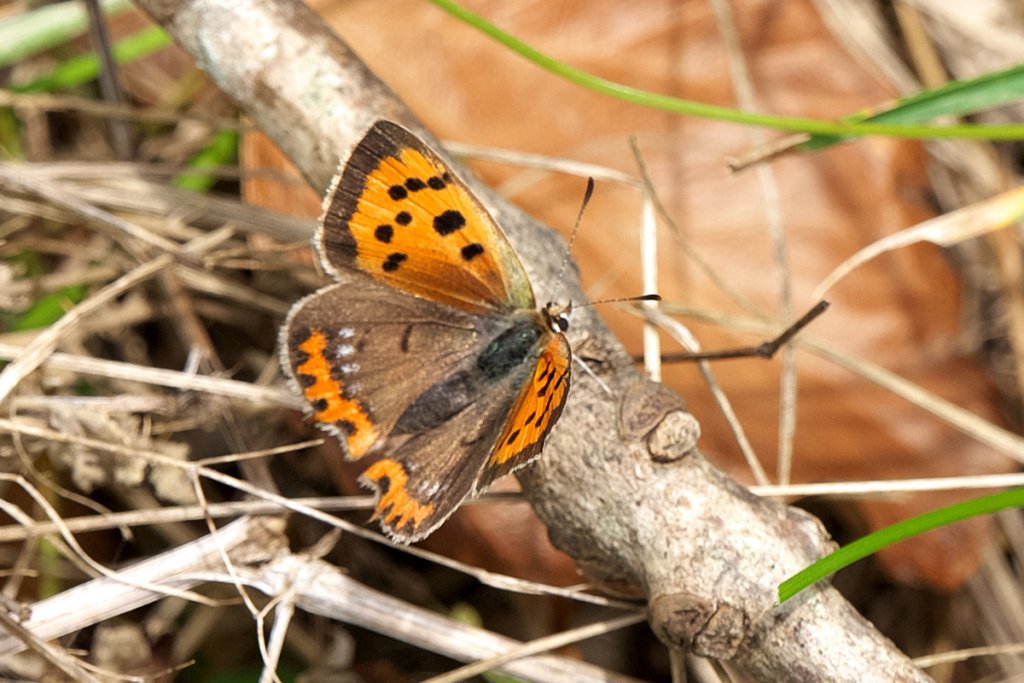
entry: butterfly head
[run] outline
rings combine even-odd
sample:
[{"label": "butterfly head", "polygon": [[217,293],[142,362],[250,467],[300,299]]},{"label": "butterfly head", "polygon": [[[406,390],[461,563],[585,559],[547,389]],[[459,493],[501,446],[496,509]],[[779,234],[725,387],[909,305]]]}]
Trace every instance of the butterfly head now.
[{"label": "butterfly head", "polygon": [[554,333],[563,333],[567,331],[569,327],[569,321],[572,311],[572,303],[562,304],[554,302],[549,302],[542,308],[542,314],[546,324],[550,331]]}]

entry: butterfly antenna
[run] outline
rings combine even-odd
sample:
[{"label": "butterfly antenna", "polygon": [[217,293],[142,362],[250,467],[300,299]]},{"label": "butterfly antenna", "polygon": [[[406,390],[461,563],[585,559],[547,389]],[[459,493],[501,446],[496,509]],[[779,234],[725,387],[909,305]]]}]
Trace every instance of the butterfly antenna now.
[{"label": "butterfly antenna", "polygon": [[[595,187],[594,177],[588,177],[587,184],[581,205],[568,241],[567,249],[564,256],[555,282],[561,282],[569,262],[570,256],[579,231],[584,213],[593,195]],[[634,296],[621,298],[607,299],[579,304],[577,306],[592,306],[600,304],[646,301],[661,301],[660,295],[653,294]]]},{"label": "butterfly antenna", "polygon": [[553,282],[561,283],[566,268],[567,268],[575,241],[580,227],[583,215],[593,195],[595,184],[593,177],[588,177],[586,189],[579,211],[569,238],[567,247],[556,278]]},{"label": "butterfly antenna", "polygon": [[647,294],[618,298],[605,299],[578,304],[577,307],[589,307],[606,304],[649,301],[661,301],[662,297],[657,294]]}]

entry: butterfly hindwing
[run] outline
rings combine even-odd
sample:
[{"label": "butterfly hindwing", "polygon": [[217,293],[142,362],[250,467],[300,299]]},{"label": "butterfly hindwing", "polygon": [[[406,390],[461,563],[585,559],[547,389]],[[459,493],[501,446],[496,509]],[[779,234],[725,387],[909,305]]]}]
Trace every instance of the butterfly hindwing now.
[{"label": "butterfly hindwing", "polygon": [[427,301],[397,294],[383,286],[367,281],[358,285],[344,284],[331,286],[297,303],[289,316],[282,341],[282,363],[312,407],[316,424],[340,437],[351,458],[359,458],[375,450],[385,440],[408,407],[442,377],[453,374],[474,357],[485,340],[480,334],[480,325],[461,311]]},{"label": "butterfly hindwing", "polygon": [[[425,537],[444,521],[464,500],[477,494],[498,474],[514,470],[530,461],[539,451],[546,435],[561,409],[568,386],[568,366],[561,363],[563,351],[568,351],[564,336],[558,335],[549,342],[542,337],[529,356],[537,359],[536,364],[523,363],[514,368],[469,405],[437,428],[418,433],[393,453],[369,466],[360,481],[378,492],[378,503],[374,516],[390,536],[402,542],[410,542]],[[541,427],[505,449],[501,463],[493,462],[497,452],[492,447],[511,421],[525,409],[547,411]],[[540,381],[550,384],[549,399],[537,399]]]},{"label": "butterfly hindwing", "polygon": [[500,422],[511,403],[507,395],[496,391],[485,395],[465,410],[452,417],[443,428],[430,430],[414,436],[397,450],[368,467],[360,478],[361,483],[374,489],[379,497],[374,515],[388,535],[401,542],[411,542],[426,536],[447,519],[466,498],[473,494],[488,453],[489,440],[494,438],[494,425]]},{"label": "butterfly hindwing", "polygon": [[377,121],[358,143],[325,199],[320,238],[324,257],[333,270],[355,269],[402,291],[471,312],[504,311],[535,308],[534,298],[525,270],[498,225],[443,160],[409,131],[389,121]]}]

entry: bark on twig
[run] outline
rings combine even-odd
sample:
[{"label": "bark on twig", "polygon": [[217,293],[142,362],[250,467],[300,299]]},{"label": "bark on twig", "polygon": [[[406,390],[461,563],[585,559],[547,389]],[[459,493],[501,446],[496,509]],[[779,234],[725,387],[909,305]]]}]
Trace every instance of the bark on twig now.
[{"label": "bark on twig", "polygon": [[[221,528],[216,537],[210,535],[117,572],[117,578],[101,577],[67,590],[53,597],[36,602],[31,607],[30,616],[19,623],[40,640],[51,640],[116,617],[144,605],[150,604],[164,595],[151,589],[154,584],[178,591],[185,590],[200,583],[202,572],[222,572],[225,557],[241,566],[250,563],[260,565],[271,561],[287,552],[287,542],[283,534],[284,523],[279,519],[246,516]],[[0,658],[22,651],[27,645],[13,634],[0,631]]]},{"label": "bark on twig", "polygon": [[[164,595],[144,586],[157,585],[179,590],[216,581],[247,586],[273,596],[283,596],[303,610],[381,632],[462,661],[494,657],[522,647],[522,643],[476,627],[467,625],[376,591],[346,576],[344,572],[316,558],[289,553],[282,518],[246,516],[220,529],[216,536],[207,536],[119,571],[116,578],[100,577],[33,604],[29,615],[16,622],[10,615],[0,629],[0,659],[30,648],[40,653],[48,642],[154,602]],[[636,679],[562,656],[544,654],[521,658],[498,668],[529,681],[589,683],[636,683]],[[54,647],[50,658],[74,667],[75,661]],[[229,574],[222,561],[226,558],[235,563]]]},{"label": "bark on twig", "polygon": [[[609,585],[640,589],[648,599],[651,626],[666,644],[731,662],[757,681],[923,681],[929,679],[826,584],[780,607],[775,606],[775,585],[826,550],[825,534],[806,513],[754,496],[713,468],[692,448],[692,422],[678,396],[642,378],[609,330],[586,308],[576,315],[570,337],[576,349],[585,341],[590,364],[611,389],[611,396],[581,372],[567,406],[539,462],[519,476],[525,491],[556,545],[574,557],[591,578]],[[140,4],[176,38],[212,77],[294,161],[314,187],[326,189],[340,159],[376,118],[391,118],[433,140],[396,98],[307,7],[293,0],[140,0]],[[524,260],[541,301],[552,291],[564,249],[558,238],[465,174],[478,195],[490,206]],[[578,284],[562,282],[557,287],[582,301]],[[659,443],[656,455],[648,446]]]}]

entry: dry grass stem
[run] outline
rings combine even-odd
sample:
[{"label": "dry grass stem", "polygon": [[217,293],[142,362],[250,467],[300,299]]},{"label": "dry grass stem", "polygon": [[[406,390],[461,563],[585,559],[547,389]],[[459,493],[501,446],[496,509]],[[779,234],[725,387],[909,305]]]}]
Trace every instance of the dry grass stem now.
[{"label": "dry grass stem", "polygon": [[501,655],[494,656],[459,668],[444,674],[427,679],[424,683],[457,683],[525,657],[546,652],[594,637],[610,633],[625,627],[644,622],[647,616],[643,610],[635,613],[580,627],[536,639]]},{"label": "dry grass stem", "polygon": [[[290,554],[259,568],[239,567],[239,576],[245,583],[269,595],[290,595],[299,609],[383,633],[423,648],[461,661],[482,659],[503,654],[523,645],[499,635],[448,619],[436,613],[399,600],[352,580],[337,568],[318,559]],[[558,683],[564,681],[623,683],[637,680],[567,658],[546,656],[533,656],[504,664],[501,671],[530,680]]]}]

